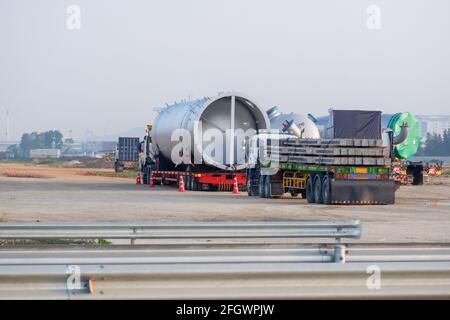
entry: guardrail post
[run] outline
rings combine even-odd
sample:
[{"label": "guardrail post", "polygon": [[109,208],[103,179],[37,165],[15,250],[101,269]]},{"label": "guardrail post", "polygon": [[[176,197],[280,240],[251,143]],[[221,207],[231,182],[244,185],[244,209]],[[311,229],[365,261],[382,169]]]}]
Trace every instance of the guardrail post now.
[{"label": "guardrail post", "polygon": [[[135,244],[135,240],[137,239],[133,238],[129,239],[132,241],[130,241],[131,245],[134,245]],[[132,233],[135,234],[136,234],[136,229],[134,226],[132,229]]]},{"label": "guardrail post", "polygon": [[334,245],[334,262],[337,263],[346,263],[346,246],[340,243],[339,239],[337,239],[337,241]]}]

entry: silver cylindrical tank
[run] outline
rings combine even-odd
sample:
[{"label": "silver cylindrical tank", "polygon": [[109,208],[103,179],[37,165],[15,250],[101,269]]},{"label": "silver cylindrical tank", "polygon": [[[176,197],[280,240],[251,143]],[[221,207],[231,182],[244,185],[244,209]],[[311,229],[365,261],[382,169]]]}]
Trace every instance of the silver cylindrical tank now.
[{"label": "silver cylindrical tank", "polygon": [[271,129],[277,129],[283,131],[284,127],[283,123],[286,121],[290,122],[292,121],[299,129],[302,133],[302,138],[320,139],[320,135],[319,131],[317,127],[312,120],[310,120],[307,116],[295,113],[281,113],[278,108],[279,107],[274,106],[266,111],[269,118],[270,122]]},{"label": "silver cylindrical tank", "polygon": [[[246,132],[250,132],[270,128],[270,123],[267,116],[254,100],[240,93],[233,92],[220,95],[214,98],[208,97],[191,101],[183,101],[162,109],[154,120],[151,132],[152,141],[157,147],[159,151],[165,158],[170,159],[175,146],[181,142],[173,138],[172,133],[177,129],[185,129],[190,133],[191,141],[191,158],[193,159],[195,154],[201,154],[203,163],[224,170],[240,170],[245,168],[245,152],[238,152],[240,148],[244,149],[243,141],[237,141],[236,137],[230,139],[230,132],[237,132],[236,130],[241,129]],[[203,152],[211,142],[204,137],[207,132],[221,133],[222,137],[217,137],[223,141],[223,151],[210,153]]]}]

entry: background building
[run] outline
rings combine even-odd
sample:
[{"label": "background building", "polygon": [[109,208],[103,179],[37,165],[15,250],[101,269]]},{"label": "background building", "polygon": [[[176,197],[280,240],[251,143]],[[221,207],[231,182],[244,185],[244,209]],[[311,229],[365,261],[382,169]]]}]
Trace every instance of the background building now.
[{"label": "background building", "polygon": [[417,115],[416,117],[420,123],[423,140],[426,140],[427,133],[434,134],[438,134],[443,135],[444,131],[450,129],[450,115]]}]

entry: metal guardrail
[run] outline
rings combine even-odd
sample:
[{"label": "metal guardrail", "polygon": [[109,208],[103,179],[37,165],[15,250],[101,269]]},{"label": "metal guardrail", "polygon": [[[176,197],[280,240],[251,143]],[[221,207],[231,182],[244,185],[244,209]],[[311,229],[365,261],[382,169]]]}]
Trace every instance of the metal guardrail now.
[{"label": "metal guardrail", "polygon": [[[126,264],[69,266],[65,265],[20,265],[0,266],[0,299],[215,299],[246,299],[339,298],[343,299],[366,298],[450,298],[450,262],[410,262],[408,263],[378,263],[374,265],[366,263],[333,264],[313,263],[302,264],[294,263],[198,263],[176,264]],[[371,282],[374,270],[379,270],[380,277],[379,284]],[[78,287],[69,286],[77,274],[77,269],[80,277]]]},{"label": "metal guardrail", "polygon": [[359,220],[351,220],[349,221],[291,221],[273,222],[269,221],[257,222],[148,222],[107,222],[79,223],[75,222],[67,223],[50,223],[38,222],[34,223],[24,222],[8,222],[0,223],[0,239],[100,239],[186,239],[263,238],[332,238],[336,239],[347,238],[359,239],[361,235],[361,225]]},{"label": "metal guardrail", "polygon": [[[450,298],[450,244],[343,244],[338,241],[342,238],[360,238],[361,228],[359,221],[336,222],[318,221],[294,222],[129,223],[0,223],[0,239],[157,239],[158,245],[112,245],[108,246],[76,245],[11,245],[0,247],[0,299],[219,299],[364,298]],[[325,244],[319,243],[309,244],[288,242],[282,243],[246,243],[240,240],[224,244],[208,242],[189,244],[187,239],[236,239],[277,238],[295,239],[309,237],[332,238],[339,242]],[[168,239],[174,239],[177,243],[163,243]]]},{"label": "metal guardrail", "polygon": [[[234,299],[349,298],[450,298],[450,244],[435,245],[431,244],[414,245],[408,244],[350,244],[347,248],[347,264],[333,263],[333,244],[237,244],[162,245],[66,246],[9,246],[0,248],[0,299],[205,299]],[[379,285],[371,286],[374,272],[378,272]],[[79,286],[73,287],[74,276],[78,276]]]},{"label": "metal guardrail", "polygon": [[[250,245],[238,243],[225,245],[209,244],[200,244],[187,246],[181,245],[156,245],[75,246],[71,245],[59,246],[50,245],[33,247],[25,246],[14,246],[0,247],[0,265],[35,265],[76,264],[80,265],[99,264],[162,264],[174,263],[178,264],[191,263],[301,263],[308,262],[325,263],[334,261],[334,244],[268,244]],[[450,262],[450,244],[445,244],[438,246],[427,244],[409,247],[399,244],[371,246],[352,244],[346,247],[346,263],[405,262]]]}]

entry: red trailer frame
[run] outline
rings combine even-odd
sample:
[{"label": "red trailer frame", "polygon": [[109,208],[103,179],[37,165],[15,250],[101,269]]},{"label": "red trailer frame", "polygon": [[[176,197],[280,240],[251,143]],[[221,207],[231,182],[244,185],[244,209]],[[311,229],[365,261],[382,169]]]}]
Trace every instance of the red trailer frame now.
[{"label": "red trailer frame", "polygon": [[[234,177],[236,177],[239,189],[245,190],[246,183],[247,181],[245,172],[230,173],[216,172],[201,173],[199,172],[192,173],[176,171],[164,171],[156,170],[152,172],[154,181],[158,184],[174,184],[178,185],[181,176],[183,176],[185,186],[189,184],[187,180],[193,178],[198,185],[200,185],[200,190],[203,190],[202,186],[213,186],[216,191],[230,191],[233,189]],[[188,190],[190,189],[188,185]]]}]

